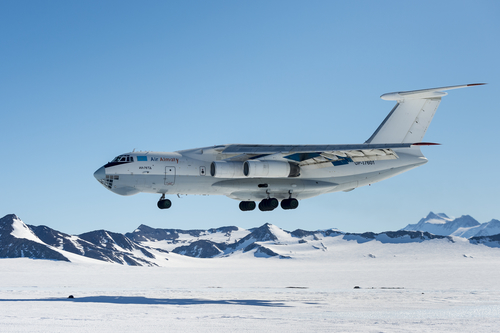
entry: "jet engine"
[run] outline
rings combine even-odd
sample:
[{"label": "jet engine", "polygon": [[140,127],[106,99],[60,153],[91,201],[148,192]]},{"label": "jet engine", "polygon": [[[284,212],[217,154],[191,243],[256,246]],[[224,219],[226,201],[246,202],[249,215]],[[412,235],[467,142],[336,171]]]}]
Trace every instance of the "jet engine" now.
[{"label": "jet engine", "polygon": [[218,178],[244,178],[243,171],[243,162],[239,162],[217,161],[211,162],[210,171],[211,176]]},{"label": "jet engine", "polygon": [[300,174],[300,167],[296,164],[290,162],[274,161],[268,161],[248,160],[243,163],[243,173],[246,177],[255,178],[263,178],[286,177],[298,177]]}]

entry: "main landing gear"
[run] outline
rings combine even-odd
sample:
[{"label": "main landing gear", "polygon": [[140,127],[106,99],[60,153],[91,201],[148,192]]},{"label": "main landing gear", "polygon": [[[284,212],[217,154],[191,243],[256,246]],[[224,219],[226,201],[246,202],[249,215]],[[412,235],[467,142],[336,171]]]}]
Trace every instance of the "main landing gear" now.
[{"label": "main landing gear", "polygon": [[[267,198],[269,199],[264,199],[260,202],[258,206],[261,211],[272,211],[278,207],[279,203],[277,199],[273,198]],[[285,199],[281,201],[281,205],[282,209],[286,210],[295,209],[298,207],[299,203],[297,199],[293,198],[288,198],[290,199]],[[253,201],[240,201],[239,207],[241,211],[253,211],[256,207],[256,203]]]},{"label": "main landing gear", "polygon": [[251,211],[255,209],[256,205],[257,204],[253,201],[242,201],[241,203],[240,201],[239,207],[241,211]]},{"label": "main landing gear", "polygon": [[161,209],[166,209],[170,208],[172,204],[170,200],[169,199],[165,199],[165,194],[163,193],[160,199],[157,204],[158,208]]},{"label": "main landing gear", "polygon": [[270,199],[265,199],[260,202],[259,205],[259,209],[262,211],[271,211],[278,207],[279,203],[277,199],[273,198],[268,198]]},{"label": "main landing gear", "polygon": [[299,203],[297,199],[293,198],[289,198],[289,199],[282,200],[281,205],[282,209],[286,210],[295,209],[298,207]]}]

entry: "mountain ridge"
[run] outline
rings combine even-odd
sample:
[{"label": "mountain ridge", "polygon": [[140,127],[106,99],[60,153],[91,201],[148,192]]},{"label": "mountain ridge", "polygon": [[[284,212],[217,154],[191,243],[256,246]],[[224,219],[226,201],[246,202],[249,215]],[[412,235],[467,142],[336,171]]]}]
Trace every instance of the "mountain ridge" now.
[{"label": "mountain ridge", "polygon": [[[30,257],[28,258],[70,261],[71,255],[98,261],[136,266],[163,266],[169,257],[177,255],[198,258],[219,258],[243,254],[249,254],[259,258],[292,259],[296,257],[295,253],[306,251],[329,251],[323,240],[337,239],[342,242],[353,242],[360,244],[375,242],[382,244],[403,244],[439,241],[454,243],[460,238],[472,245],[484,245],[494,248],[500,248],[500,235],[474,236],[467,240],[455,234],[470,232],[471,228],[483,227],[480,231],[488,231],[487,224],[481,224],[468,215],[457,218],[450,218],[444,214],[435,214],[430,212],[427,217],[398,231],[354,233],[347,233],[334,229],[311,231],[300,229],[290,232],[269,223],[247,230],[234,226],[228,226],[203,230],[159,229],[142,224],[131,233],[122,234],[104,230],[97,230],[77,235],[69,235],[45,226],[35,226],[26,224],[14,214],[10,214],[0,219],[0,258]],[[406,228],[429,228],[429,224],[441,231],[446,231],[450,235],[437,235],[424,230],[402,230]]]}]

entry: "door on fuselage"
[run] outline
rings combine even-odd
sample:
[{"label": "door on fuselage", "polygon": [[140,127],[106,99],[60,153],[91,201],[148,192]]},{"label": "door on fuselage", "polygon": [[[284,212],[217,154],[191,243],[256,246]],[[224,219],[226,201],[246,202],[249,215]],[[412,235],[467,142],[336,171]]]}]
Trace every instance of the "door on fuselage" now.
[{"label": "door on fuselage", "polygon": [[176,172],[176,168],[172,166],[167,166],[165,169],[165,173],[164,184],[167,185],[174,185],[175,181]]}]

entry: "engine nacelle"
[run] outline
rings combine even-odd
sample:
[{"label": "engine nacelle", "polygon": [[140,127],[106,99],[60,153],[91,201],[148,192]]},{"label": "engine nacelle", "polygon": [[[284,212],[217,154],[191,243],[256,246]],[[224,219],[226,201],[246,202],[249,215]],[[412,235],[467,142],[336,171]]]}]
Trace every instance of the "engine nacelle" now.
[{"label": "engine nacelle", "polygon": [[244,162],[243,167],[243,173],[246,177],[255,178],[295,177],[298,177],[300,174],[300,167],[296,164],[290,162],[274,161],[267,161],[249,160]]},{"label": "engine nacelle", "polygon": [[218,178],[244,178],[243,171],[243,162],[239,162],[217,161],[211,162],[210,171],[211,176]]}]

